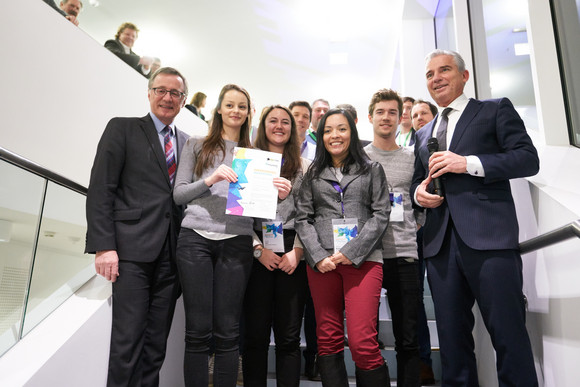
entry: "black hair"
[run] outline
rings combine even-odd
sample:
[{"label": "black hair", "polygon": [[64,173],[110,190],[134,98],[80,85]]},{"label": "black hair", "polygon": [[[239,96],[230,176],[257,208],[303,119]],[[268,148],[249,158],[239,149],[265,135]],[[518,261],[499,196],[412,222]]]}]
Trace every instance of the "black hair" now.
[{"label": "black hair", "polygon": [[344,109],[336,108],[329,110],[321,119],[318,126],[316,134],[318,139],[316,148],[315,157],[311,166],[308,172],[309,178],[314,178],[318,177],[324,168],[333,166],[331,156],[325,147],[323,139],[324,133],[324,128],[328,117],[337,114],[341,114],[347,119],[350,129],[350,141],[348,153],[341,167],[341,173],[348,173],[351,167],[357,168],[361,173],[365,173],[369,170],[370,160],[363,148],[359,138],[358,131],[352,115]]}]

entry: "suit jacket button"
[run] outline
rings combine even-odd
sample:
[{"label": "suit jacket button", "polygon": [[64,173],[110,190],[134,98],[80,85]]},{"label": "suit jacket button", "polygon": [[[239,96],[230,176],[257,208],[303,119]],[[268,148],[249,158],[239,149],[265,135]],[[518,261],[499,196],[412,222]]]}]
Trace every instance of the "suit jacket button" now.
[{"label": "suit jacket button", "polygon": [[170,213],[166,213],[165,216],[167,218],[169,218],[170,217]]}]

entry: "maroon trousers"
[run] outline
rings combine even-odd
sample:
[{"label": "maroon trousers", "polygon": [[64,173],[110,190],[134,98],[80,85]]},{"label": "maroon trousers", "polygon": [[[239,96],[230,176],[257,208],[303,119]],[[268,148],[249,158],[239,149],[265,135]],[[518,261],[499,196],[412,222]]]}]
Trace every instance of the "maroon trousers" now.
[{"label": "maroon trousers", "polygon": [[358,269],[349,265],[339,265],[335,270],[325,273],[320,273],[309,267],[307,271],[309,284],[314,304],[317,325],[318,347],[318,355],[329,355],[344,351],[344,319],[345,313],[350,348],[355,365],[362,370],[371,370],[384,365],[384,360],[378,346],[376,326],[378,316],[377,314],[382,284],[383,271],[381,263],[371,262],[365,262]]}]

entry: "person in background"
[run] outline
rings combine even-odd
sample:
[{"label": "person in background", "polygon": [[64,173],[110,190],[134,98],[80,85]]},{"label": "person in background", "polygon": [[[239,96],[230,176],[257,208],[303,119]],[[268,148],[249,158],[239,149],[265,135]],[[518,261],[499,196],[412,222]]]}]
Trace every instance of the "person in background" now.
[{"label": "person in background", "polygon": [[[307,290],[304,315],[303,324],[304,322],[304,332],[306,344],[303,354],[305,360],[304,373],[307,378],[312,381],[320,381],[320,377],[316,361],[317,349],[316,324],[314,308],[310,291],[307,284]],[[309,103],[305,101],[295,101],[288,105],[296,122],[298,135],[301,142],[301,156],[309,160],[313,160],[316,152],[316,142],[311,140],[317,136],[309,130],[312,114],[312,109]]]},{"label": "person in background", "polygon": [[213,382],[214,387],[234,387],[238,376],[239,356],[239,324],[245,291],[252,265],[252,218],[225,214],[229,184],[237,181],[237,175],[232,168],[234,146],[249,147],[249,115],[250,97],[246,90],[236,85],[228,84],[222,88],[208,134],[205,138],[190,138],[184,146],[181,164],[177,171],[174,199],[178,205],[187,205],[178,240],[176,261],[182,287],[186,321],[184,368],[185,386],[207,387],[209,382],[208,361],[212,339],[215,346],[215,356]]},{"label": "person in background", "polygon": [[70,21],[76,20],[76,23],[72,22],[76,25],[78,25],[78,16],[83,6],[82,2],[79,0],[62,0],[59,5],[61,10],[66,13],[67,17]]},{"label": "person in background", "polygon": [[[437,320],[442,368],[442,385],[479,386],[473,336],[474,318],[472,309],[476,300],[496,353],[497,372],[500,386],[538,386],[532,350],[525,323],[525,298],[523,292],[522,262],[518,244],[519,230],[514,202],[510,186],[510,179],[535,175],[539,169],[539,159],[535,148],[518,113],[507,98],[481,101],[467,98],[463,91],[469,76],[464,60],[456,51],[436,50],[427,55],[425,63],[427,89],[438,106],[440,114],[417,133],[415,170],[410,193],[416,204],[427,209],[423,238],[423,249]],[[443,192],[432,193],[429,185],[438,178]],[[436,138],[440,149],[431,154],[426,144]]]},{"label": "person in background", "polygon": [[308,263],[307,274],[316,314],[318,345],[318,361],[323,386],[342,387],[349,385],[344,360],[344,319],[346,311],[346,323],[349,334],[349,345],[356,368],[357,386],[383,387],[390,383],[389,372],[378,345],[376,334],[377,310],[379,302],[383,274],[382,267],[381,239],[388,223],[390,208],[387,182],[380,163],[370,162],[359,141],[356,126],[351,115],[344,110],[332,109],[323,116],[318,127],[316,156],[304,179],[296,201],[296,214],[295,226],[304,247],[305,256]]},{"label": "person in background", "polygon": [[154,57],[152,63],[150,72],[147,77],[149,78],[150,77],[161,67],[161,59],[157,57]]},{"label": "person in background", "polygon": [[391,313],[397,363],[397,387],[420,387],[419,377],[420,363],[417,333],[417,320],[419,301],[418,258],[416,238],[417,224],[422,222],[422,212],[414,211],[409,192],[414,170],[414,152],[408,148],[398,145],[395,140],[397,127],[401,119],[403,101],[397,92],[389,89],[381,89],[372,96],[369,108],[369,122],[373,125],[374,141],[364,148],[370,159],[381,164],[386,175],[391,202],[391,212],[388,226],[382,240],[383,252],[383,280],[382,285],[387,291],[387,297]]},{"label": "person in background", "polygon": [[[62,8],[62,1],[60,7],[55,4],[54,0],[43,0],[44,2],[64,17],[76,26],[78,26],[79,22],[76,15],[70,14],[70,15],[65,12]],[[82,4],[81,2],[80,8],[82,8]],[[81,1],[75,0],[79,2]],[[78,16],[78,11],[77,14]]]},{"label": "person in background", "polygon": [[[419,345],[420,365],[420,379],[421,385],[430,385],[436,383],[432,367],[431,350],[431,342],[424,302],[425,267],[425,263],[423,255],[423,229],[421,226],[417,231],[417,238],[419,273],[419,294],[420,301],[417,320],[417,332]],[[412,113],[413,129],[417,132],[437,115],[437,107],[428,101],[417,99],[413,105]]]},{"label": "person in background", "polygon": [[340,104],[335,107],[338,109],[342,109],[348,112],[352,117],[356,125],[357,123],[358,125],[358,118],[356,109],[353,105],[349,104]]},{"label": "person in background", "polygon": [[[245,331],[244,335],[243,372],[244,387],[265,387],[267,383],[268,355],[271,331],[273,329],[276,348],[276,386],[298,387],[300,383],[301,357],[300,350],[300,335],[307,288],[306,265],[302,259],[303,249],[295,246],[294,215],[295,217],[294,195],[288,195],[280,200],[277,207],[276,219],[255,219],[254,229],[259,238],[254,243],[254,261],[244,301]],[[301,158],[296,125],[288,108],[279,105],[267,107],[261,118],[254,147],[263,150],[282,154],[281,177],[274,179],[291,187],[293,192],[299,189],[303,173],[309,163]],[[266,236],[268,225],[275,228],[283,242],[277,246],[270,245]]]},{"label": "person in background", "polygon": [[315,155],[316,145],[306,140],[306,136],[310,123],[310,118],[312,114],[312,109],[309,103],[305,101],[295,101],[289,104],[289,108],[296,123],[297,136],[300,144],[301,156],[309,160],[313,160]]},{"label": "person in background", "polygon": [[198,116],[203,120],[205,121],[205,116],[201,113],[201,109],[205,107],[206,105],[207,95],[202,92],[196,92],[193,96],[190,102],[190,104],[185,106],[185,107],[193,113]]},{"label": "person in background", "polygon": [[141,74],[147,77],[151,70],[153,59],[149,57],[142,57],[133,52],[132,48],[138,36],[139,30],[135,24],[128,22],[126,22],[120,25],[114,39],[108,40],[106,41],[104,46],[112,52],[122,60]]},{"label": "person in background", "polygon": [[421,128],[431,121],[437,114],[437,107],[430,102],[422,99],[419,99],[414,102],[413,107],[411,113],[412,121],[415,132],[419,131]]},{"label": "person in background", "polygon": [[149,81],[148,95],[151,112],[143,118],[113,118],[108,124],[98,145],[90,179],[86,203],[87,223],[86,253],[95,253],[96,272],[112,283],[112,326],[107,386],[158,386],[160,369],[165,358],[166,344],[172,321],[176,301],[180,291],[175,264],[176,240],[184,210],[173,202],[172,193],[176,166],[180,162],[182,150],[188,136],[176,128],[173,121],[184,104],[188,90],[185,78],[175,69],[166,67],[159,70]]},{"label": "person in background", "polygon": [[396,135],[396,143],[401,146],[408,147],[411,149],[413,148],[415,141],[415,132],[412,125],[411,112],[413,104],[415,100],[411,97],[403,97],[403,108],[399,130]]},{"label": "person in background", "polygon": [[311,126],[306,135],[307,140],[315,145],[317,141],[316,135],[319,122],[322,117],[330,108],[329,102],[324,99],[316,99],[312,104]]}]

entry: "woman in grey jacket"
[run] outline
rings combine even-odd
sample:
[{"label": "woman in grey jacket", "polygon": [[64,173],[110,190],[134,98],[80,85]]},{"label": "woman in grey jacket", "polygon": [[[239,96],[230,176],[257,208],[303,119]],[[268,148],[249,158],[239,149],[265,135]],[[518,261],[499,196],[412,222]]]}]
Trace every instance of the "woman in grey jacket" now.
[{"label": "woman in grey jacket", "polygon": [[376,327],[377,313],[382,283],[382,265],[381,238],[387,227],[390,210],[389,195],[384,171],[380,164],[369,160],[361,146],[355,124],[351,116],[342,109],[331,109],[320,121],[317,132],[318,141],[315,158],[311,167],[305,176],[296,201],[296,216],[295,227],[304,247],[304,253],[309,266],[307,273],[315,308],[318,340],[318,364],[324,386],[340,387],[349,386],[344,361],[344,312],[349,335],[349,344],[356,367],[357,386],[389,386],[389,372],[378,346]]}]

